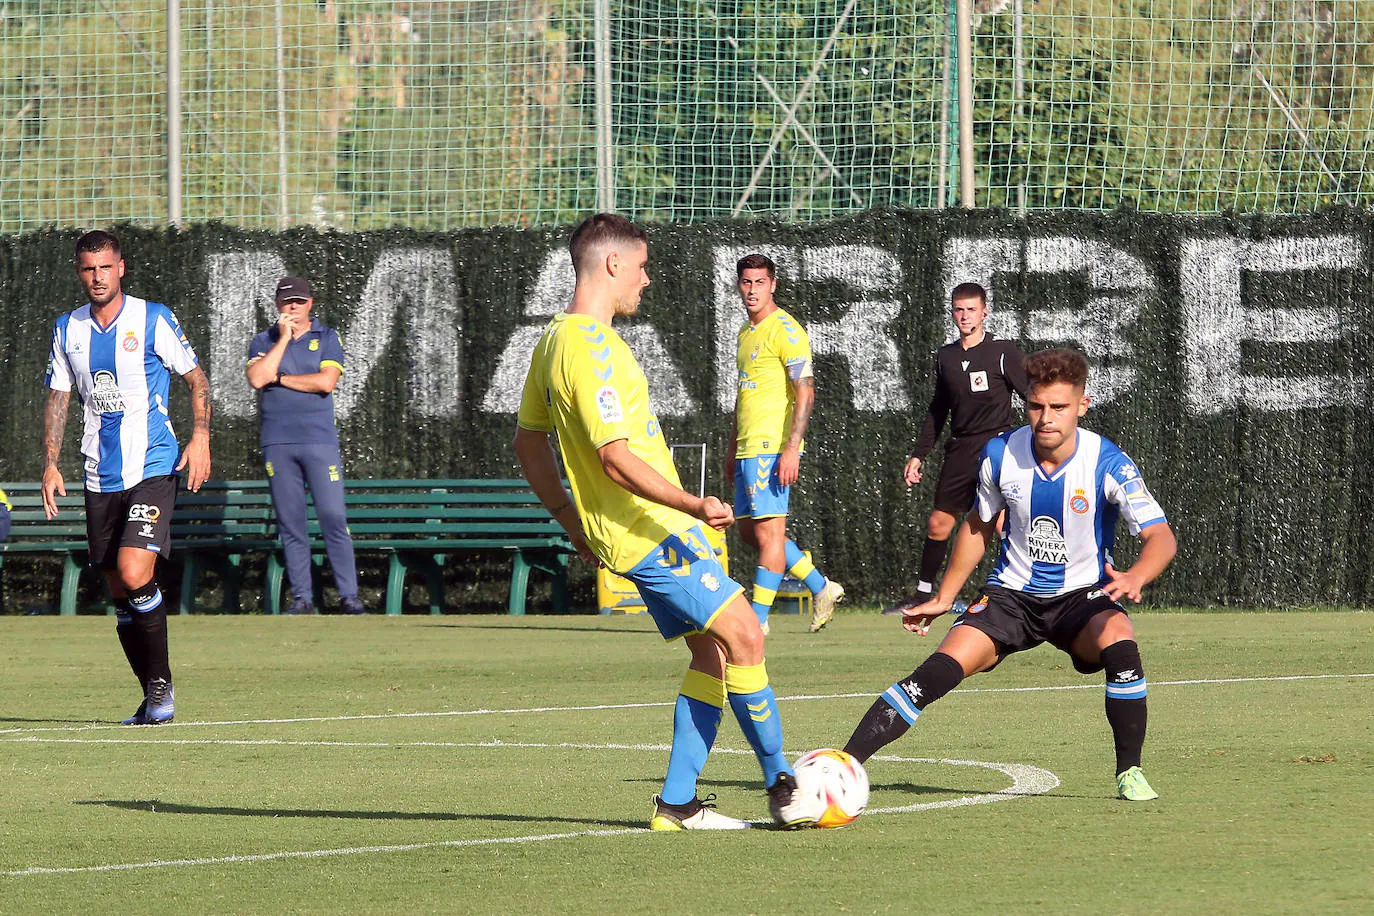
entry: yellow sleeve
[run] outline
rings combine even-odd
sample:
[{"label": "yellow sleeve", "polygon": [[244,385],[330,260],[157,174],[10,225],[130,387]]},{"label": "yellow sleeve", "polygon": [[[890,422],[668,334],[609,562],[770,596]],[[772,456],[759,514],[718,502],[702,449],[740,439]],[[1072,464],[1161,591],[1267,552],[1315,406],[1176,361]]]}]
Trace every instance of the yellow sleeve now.
[{"label": "yellow sleeve", "polygon": [[566,379],[569,386],[569,401],[587,433],[592,446],[597,449],[615,440],[631,438],[633,424],[634,374],[625,358],[609,340],[590,339],[588,347],[571,355],[566,366]]},{"label": "yellow sleeve", "polygon": [[813,376],[812,353],[808,334],[800,323],[789,317],[780,321],[778,332],[775,336],[775,346],[789,378],[795,380]]},{"label": "yellow sleeve", "polygon": [[[540,373],[532,361],[523,387],[517,420],[518,425],[531,430],[543,432],[553,432],[554,428],[550,414],[549,403],[550,393],[546,384],[540,384]],[[540,347],[536,348],[534,359],[538,357]]]}]

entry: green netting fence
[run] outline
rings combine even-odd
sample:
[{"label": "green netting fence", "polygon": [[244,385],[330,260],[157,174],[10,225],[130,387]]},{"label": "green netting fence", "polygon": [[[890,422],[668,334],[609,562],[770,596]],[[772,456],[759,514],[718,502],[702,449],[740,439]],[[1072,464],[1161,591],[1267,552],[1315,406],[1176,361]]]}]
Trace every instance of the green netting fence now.
[{"label": "green netting fence", "polygon": [[[9,0],[0,6],[0,233],[128,221],[144,225],[217,220],[247,228],[433,228],[563,225],[594,209],[617,209],[641,220],[692,222],[729,217],[808,221],[875,208],[942,208],[959,203],[957,171],[962,156],[974,165],[976,205],[1032,210],[1132,208],[1168,212],[1302,212],[1330,203],[1368,203],[1374,194],[1369,164],[1374,132],[1374,5],[1364,0],[972,0],[972,148],[959,147],[954,0],[775,0],[473,0],[464,3],[366,0]],[[167,30],[172,7],[181,27]]]}]

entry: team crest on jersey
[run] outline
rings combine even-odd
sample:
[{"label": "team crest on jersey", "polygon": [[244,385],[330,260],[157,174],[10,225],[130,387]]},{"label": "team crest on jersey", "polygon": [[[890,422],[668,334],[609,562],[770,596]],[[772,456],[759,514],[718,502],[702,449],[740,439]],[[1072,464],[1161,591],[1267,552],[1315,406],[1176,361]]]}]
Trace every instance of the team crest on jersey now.
[{"label": "team crest on jersey", "polygon": [[1068,563],[1067,545],[1062,533],[1059,522],[1050,516],[1038,516],[1032,522],[1028,533],[1027,542],[1029,557],[1032,562],[1040,562],[1061,565]]},{"label": "team crest on jersey", "polygon": [[1075,490],[1073,495],[1069,501],[1069,505],[1073,512],[1080,515],[1086,514],[1090,509],[1090,503],[1084,490],[1080,488]]},{"label": "team crest on jersey", "polygon": [[986,609],[990,599],[985,595],[980,595],[977,601],[972,605],[968,607],[965,613],[970,614],[976,614]]},{"label": "team crest on jersey", "polygon": [[760,353],[760,347],[757,343],[753,348],[750,353],[749,359],[752,361],[757,359]]},{"label": "team crest on jersey", "polygon": [[714,593],[720,589],[721,585],[720,580],[711,573],[704,573],[700,578],[701,584],[709,591]]},{"label": "team crest on jersey", "polygon": [[989,390],[989,385],[987,371],[979,371],[970,373],[969,377],[971,390],[975,392],[984,392]]},{"label": "team crest on jersey", "polygon": [[317,351],[319,348],[319,339],[314,339],[310,341],[308,349],[311,351]]},{"label": "team crest on jersey", "polygon": [[613,386],[606,385],[597,392],[596,401],[601,420],[605,423],[618,423],[624,421],[624,412],[618,392]]},{"label": "team crest on jersey", "polygon": [[139,341],[134,331],[128,331],[121,343],[122,349],[131,353],[136,351],[139,346]]},{"label": "team crest on jersey", "polygon": [[126,409],[122,394],[118,386],[113,372],[106,370],[99,370],[92,375],[93,387],[91,395],[91,403],[95,412],[101,414],[123,413]]}]

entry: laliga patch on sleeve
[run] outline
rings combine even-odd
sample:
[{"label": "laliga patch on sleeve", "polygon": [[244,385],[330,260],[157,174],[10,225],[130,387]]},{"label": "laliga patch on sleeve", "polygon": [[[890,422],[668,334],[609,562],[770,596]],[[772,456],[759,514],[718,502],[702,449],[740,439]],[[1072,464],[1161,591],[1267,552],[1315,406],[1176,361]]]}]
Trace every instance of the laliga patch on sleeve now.
[{"label": "laliga patch on sleeve", "polygon": [[624,412],[617,389],[609,385],[605,385],[597,393],[597,407],[602,422],[609,424],[620,423],[624,421]]}]

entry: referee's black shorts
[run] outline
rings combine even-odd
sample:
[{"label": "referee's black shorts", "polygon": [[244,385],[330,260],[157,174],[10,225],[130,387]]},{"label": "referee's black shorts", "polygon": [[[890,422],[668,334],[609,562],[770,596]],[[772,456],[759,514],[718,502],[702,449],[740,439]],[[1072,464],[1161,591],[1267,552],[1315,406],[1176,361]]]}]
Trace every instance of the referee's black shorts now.
[{"label": "referee's black shorts", "polygon": [[965,514],[973,507],[977,488],[980,454],[987,442],[1005,430],[996,430],[991,432],[949,439],[945,447],[944,460],[934,497],[934,508],[956,516]]}]

